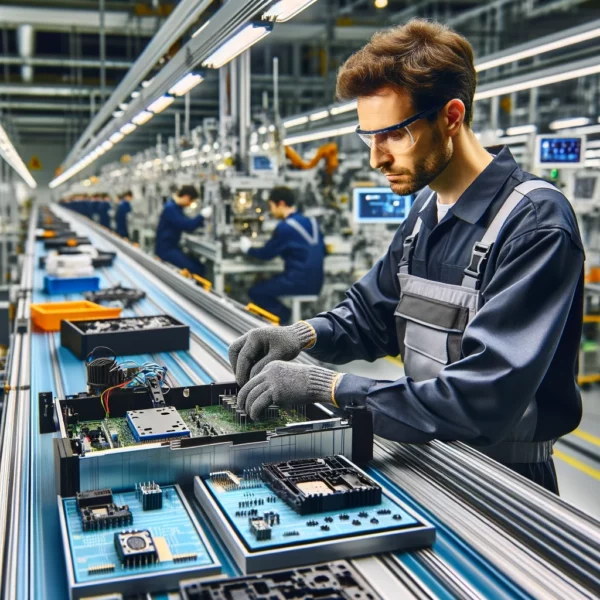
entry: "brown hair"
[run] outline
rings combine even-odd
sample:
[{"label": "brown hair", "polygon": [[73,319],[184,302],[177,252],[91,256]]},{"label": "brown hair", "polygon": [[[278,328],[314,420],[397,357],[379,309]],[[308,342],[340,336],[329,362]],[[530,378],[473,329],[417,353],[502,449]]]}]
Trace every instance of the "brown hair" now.
[{"label": "brown hair", "polygon": [[368,44],[349,58],[339,71],[337,81],[337,95],[340,100],[350,100],[363,96],[374,95],[381,87],[389,86],[404,89],[410,93],[416,110],[421,111],[443,104],[455,98],[461,99],[465,106],[465,124],[470,125],[472,118],[472,107],[476,84],[473,49],[466,39],[445,25],[420,19],[412,19],[406,24],[375,33]]}]

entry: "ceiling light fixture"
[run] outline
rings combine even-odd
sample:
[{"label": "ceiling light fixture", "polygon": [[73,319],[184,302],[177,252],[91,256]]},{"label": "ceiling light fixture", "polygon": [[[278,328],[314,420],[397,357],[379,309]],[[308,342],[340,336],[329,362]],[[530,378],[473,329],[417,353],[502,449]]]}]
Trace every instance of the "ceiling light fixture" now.
[{"label": "ceiling light fixture", "polygon": [[168,90],[168,93],[175,96],[183,96],[203,81],[204,77],[198,73],[188,73],[188,74],[181,79],[181,80]]},{"label": "ceiling light fixture", "polygon": [[590,119],[583,117],[579,117],[575,118],[561,119],[553,121],[549,125],[550,130],[557,130],[566,129],[585,126],[590,124]]},{"label": "ceiling light fixture", "polygon": [[137,127],[136,125],[130,122],[125,124],[120,128],[120,133],[124,134],[122,135],[127,135],[133,132]]},{"label": "ceiling light fixture", "polygon": [[284,145],[292,145],[304,142],[312,141],[321,139],[349,134],[355,132],[356,128],[356,124],[341,126],[337,128],[334,128],[312,132],[291,137],[284,140]]},{"label": "ceiling light fixture", "polygon": [[528,134],[537,132],[537,126],[533,124],[529,124],[525,125],[517,126],[507,128],[506,133],[507,136],[512,136]]},{"label": "ceiling light fixture", "polygon": [[285,128],[289,128],[308,123],[309,121],[309,117],[307,116],[303,116],[295,118],[285,121],[283,124]]},{"label": "ceiling light fixture", "polygon": [[25,182],[30,188],[34,189],[37,187],[37,183],[27,168],[11,141],[3,127],[0,124],[0,154],[12,168]]},{"label": "ceiling light fixture", "polygon": [[272,31],[272,25],[268,24],[249,23],[241,28],[229,39],[214,51],[202,64],[202,66],[217,69],[226,64],[265,37]]},{"label": "ceiling light fixture", "polygon": [[141,111],[141,112],[136,115],[136,116],[132,118],[132,122],[136,125],[138,126],[142,125],[146,123],[153,118],[154,114],[154,113],[147,111]]},{"label": "ceiling light fixture", "polygon": [[270,7],[267,12],[264,13],[262,18],[266,20],[274,20],[277,22],[285,22],[291,19],[317,1],[315,0],[281,0]]},{"label": "ceiling light fixture", "polygon": [[167,95],[163,95],[156,100],[147,107],[147,111],[149,111],[155,114],[159,114],[171,105],[175,100],[174,96]]}]

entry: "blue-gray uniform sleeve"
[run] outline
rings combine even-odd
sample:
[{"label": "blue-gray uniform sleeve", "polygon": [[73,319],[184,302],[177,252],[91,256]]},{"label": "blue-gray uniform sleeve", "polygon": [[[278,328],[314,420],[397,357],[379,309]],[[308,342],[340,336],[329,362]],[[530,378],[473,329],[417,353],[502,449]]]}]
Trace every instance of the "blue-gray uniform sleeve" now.
[{"label": "blue-gray uniform sleeve", "polygon": [[315,328],[317,343],[307,352],[317,359],[336,364],[342,364],[359,359],[371,361],[386,355],[397,356],[399,351],[394,319],[394,313],[400,297],[400,287],[398,277],[398,265],[401,259],[402,249],[403,227],[397,231],[387,252],[366,275],[351,287],[346,294],[346,299],[333,309],[307,321]]},{"label": "blue-gray uniform sleeve", "polygon": [[268,242],[264,246],[257,248],[250,248],[248,251],[248,256],[261,260],[270,260],[282,254],[288,244],[287,237],[284,230],[290,227],[284,223],[286,222],[280,222],[277,226]]},{"label": "blue-gray uniform sleeve", "polygon": [[167,213],[169,223],[173,225],[178,229],[182,231],[189,232],[193,231],[204,224],[204,218],[201,214],[194,217],[188,217],[179,211],[172,210]]},{"label": "blue-gray uniform sleeve", "polygon": [[572,242],[569,233],[561,229],[547,229],[523,234],[507,244],[499,254],[494,275],[484,291],[485,304],[465,330],[462,343],[462,359],[444,368],[436,378],[417,383],[406,376],[394,382],[382,381],[345,374],[336,389],[336,400],[340,406],[367,405],[373,413],[375,434],[398,441],[419,443],[434,439],[471,441],[489,445],[501,440],[520,419],[543,379],[556,351],[579,284],[583,275],[583,251]]}]

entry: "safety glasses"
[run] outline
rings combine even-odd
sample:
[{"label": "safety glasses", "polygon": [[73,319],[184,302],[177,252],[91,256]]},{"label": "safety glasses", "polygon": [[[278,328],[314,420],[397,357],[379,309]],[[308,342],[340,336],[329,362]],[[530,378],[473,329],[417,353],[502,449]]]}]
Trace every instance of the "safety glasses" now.
[{"label": "safety glasses", "polygon": [[374,146],[385,152],[395,154],[408,151],[415,143],[414,137],[408,127],[417,121],[428,117],[439,111],[444,105],[426,110],[416,114],[398,124],[386,128],[375,130],[361,130],[360,125],[356,127],[356,132],[362,141],[370,148]]}]

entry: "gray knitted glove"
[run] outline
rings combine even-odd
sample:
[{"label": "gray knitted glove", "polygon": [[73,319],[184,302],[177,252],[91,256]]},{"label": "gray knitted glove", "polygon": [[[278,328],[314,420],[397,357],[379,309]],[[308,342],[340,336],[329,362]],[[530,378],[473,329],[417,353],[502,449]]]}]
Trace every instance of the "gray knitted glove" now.
[{"label": "gray knitted glove", "polygon": [[311,326],[301,321],[291,326],[285,327],[267,327],[251,330],[233,342],[229,348],[229,358],[237,381],[240,386],[244,385],[253,377],[262,371],[265,366],[275,360],[292,360],[298,356],[303,349],[313,344],[315,340],[315,333]]},{"label": "gray knitted glove", "polygon": [[334,387],[341,374],[324,368],[285,362],[277,360],[272,362],[263,369],[261,373],[251,379],[239,392],[237,398],[238,409],[245,410],[252,420],[258,420],[267,407],[273,404],[283,407],[296,404],[307,404],[317,402],[333,402]]}]

